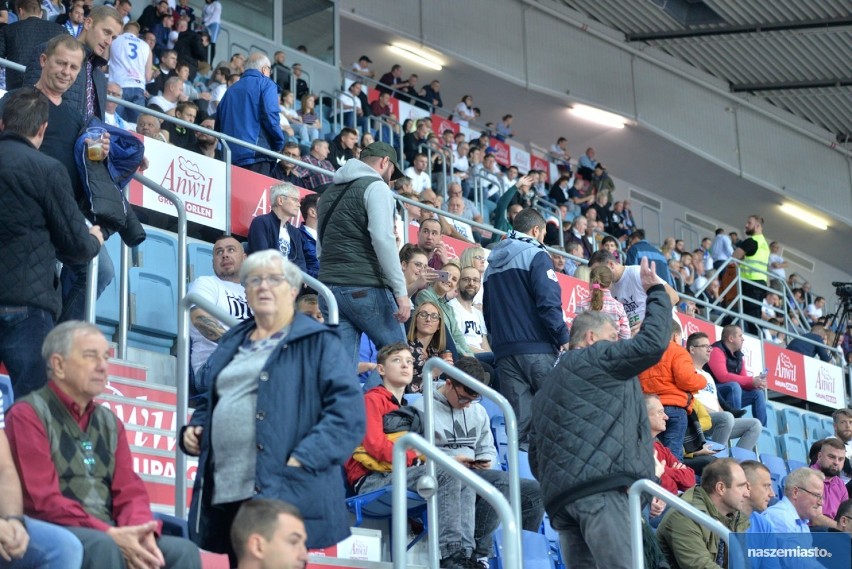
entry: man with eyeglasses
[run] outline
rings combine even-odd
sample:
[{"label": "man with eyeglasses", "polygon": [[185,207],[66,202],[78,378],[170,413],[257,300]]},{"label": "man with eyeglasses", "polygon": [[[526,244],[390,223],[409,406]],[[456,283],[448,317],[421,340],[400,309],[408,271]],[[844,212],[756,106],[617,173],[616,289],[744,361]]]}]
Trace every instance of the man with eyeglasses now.
[{"label": "man with eyeglasses", "polygon": [[695,398],[706,408],[711,420],[711,428],[705,430],[705,435],[713,441],[728,446],[731,438],[738,438],[737,447],[753,450],[760,435],[762,426],[759,420],[741,416],[745,413],[740,410],[731,410],[718,396],[718,391],[713,377],[702,368],[709,360],[712,345],[707,335],[701,331],[690,335],[687,339],[686,346],[696,371],[704,377],[707,383],[705,387],[695,392]]},{"label": "man with eyeglasses", "polygon": [[[509,500],[509,474],[497,466],[497,453],[490,427],[490,420],[486,409],[478,403],[483,398],[469,387],[451,378],[447,379],[434,393],[434,407],[435,445],[496,488]],[[492,535],[500,523],[499,516],[486,499],[477,496],[475,511],[475,547],[469,567],[488,567],[488,559],[492,551]],[[544,511],[539,483],[535,480],[522,478],[520,482],[523,530],[538,532]],[[456,368],[487,386],[491,379],[479,361],[472,357],[461,357],[455,364]],[[423,412],[424,406],[422,398],[414,402],[413,407]]]},{"label": "man with eyeglasses", "polygon": [[272,205],[270,213],[255,217],[249,228],[248,247],[248,254],[268,249],[277,249],[289,260],[298,266],[301,271],[307,271],[303,250],[301,234],[298,228],[291,224],[290,220],[296,218],[300,215],[301,194],[299,189],[293,185],[285,182],[274,186],[270,190],[270,201]]},{"label": "man with eyeglasses", "polygon": [[774,533],[810,533],[809,522],[822,514],[824,483],[825,476],[821,471],[806,467],[802,467],[793,471],[786,477],[784,487],[784,497],[778,502],[767,509],[764,515],[771,525]]},{"label": "man with eyeglasses", "polygon": [[107,388],[110,346],[96,325],[69,320],[53,329],[43,343],[42,353],[47,363],[49,384],[23,398],[10,409],[6,424],[11,451],[21,478],[24,512],[29,516],[64,527],[78,538],[83,546],[83,569],[152,567],[201,569],[198,548],[188,540],[162,535],[160,522],[154,520],[147,491],[140,477],[135,472],[124,425],[113,412],[94,402]]},{"label": "man with eyeglasses", "polygon": [[475,298],[481,287],[481,272],[475,267],[467,267],[462,270],[458,288],[458,296],[448,302],[453,309],[458,326],[464,336],[468,346],[474,353],[485,353],[491,351],[487,336],[488,332],[482,311],[473,305]]}]

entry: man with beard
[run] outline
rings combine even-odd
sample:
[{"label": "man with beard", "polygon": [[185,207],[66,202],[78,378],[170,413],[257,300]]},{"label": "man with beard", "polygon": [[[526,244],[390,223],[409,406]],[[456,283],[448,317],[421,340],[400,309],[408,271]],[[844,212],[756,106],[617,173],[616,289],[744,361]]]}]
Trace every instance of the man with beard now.
[{"label": "man with beard", "polygon": [[[731,257],[743,261],[740,271],[742,294],[742,313],[758,320],[761,320],[761,305],[760,300],[764,295],[768,277],[767,274],[770,251],[769,245],[763,233],[764,219],[758,215],[750,215],[745,226],[745,232],[748,237],[737,245]],[[759,334],[759,330],[752,324],[746,321],[744,328],[746,332]]]},{"label": "man with beard", "polygon": [[825,476],[823,494],[822,513],[811,517],[810,521],[812,526],[836,528],[837,524],[834,519],[840,504],[849,498],[845,484],[840,477],[845,458],[845,447],[842,441],[833,437],[829,437],[823,440],[815,462],[811,465],[812,469],[822,472]]},{"label": "man with beard", "polygon": [[846,476],[852,478],[852,464],[849,463],[852,458],[852,409],[844,408],[834,412],[832,416],[834,428],[834,436],[840,440],[845,444],[846,460],[843,467],[843,471]]},{"label": "man with beard", "polygon": [[[239,272],[246,255],[240,242],[230,236],[223,236],[214,243],[213,252],[213,269],[215,276],[201,276],[191,283],[188,292],[198,294],[233,316],[241,320],[249,319],[251,313],[247,303],[244,288],[240,282]],[[228,328],[202,309],[194,305],[190,312],[192,326],[190,330],[191,350],[191,367],[196,374],[217,347],[219,340]]]},{"label": "man with beard", "polygon": [[472,304],[481,287],[481,273],[477,268],[472,266],[463,268],[459,282],[458,296],[449,302],[454,312],[459,328],[462,332],[468,345],[474,353],[491,352],[487,337],[487,329],[482,311]]}]

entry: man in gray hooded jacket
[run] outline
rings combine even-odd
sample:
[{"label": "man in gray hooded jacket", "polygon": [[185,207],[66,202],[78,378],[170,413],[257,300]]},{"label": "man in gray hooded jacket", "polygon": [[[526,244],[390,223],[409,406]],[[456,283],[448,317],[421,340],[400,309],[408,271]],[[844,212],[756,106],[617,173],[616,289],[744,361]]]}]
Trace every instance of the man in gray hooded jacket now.
[{"label": "man in gray hooded jacket", "polygon": [[[319,203],[317,251],[320,262],[319,280],[331,288],[338,305],[339,313],[338,335],[351,356],[351,369],[356,374],[361,334],[365,332],[379,350],[386,344],[407,341],[403,326],[410,316],[410,301],[399,261],[394,228],[395,203],[388,182],[401,176],[395,150],[387,143],[375,142],[362,150],[360,159],[351,159],[335,173],[332,184],[325,190]],[[320,306],[326,321],[330,318],[326,304],[322,299]]]}]

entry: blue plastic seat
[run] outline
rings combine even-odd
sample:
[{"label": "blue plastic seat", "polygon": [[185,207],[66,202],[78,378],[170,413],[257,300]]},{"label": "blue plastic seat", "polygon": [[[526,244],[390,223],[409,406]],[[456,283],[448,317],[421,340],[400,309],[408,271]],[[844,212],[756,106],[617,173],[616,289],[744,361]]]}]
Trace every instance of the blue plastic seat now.
[{"label": "blue plastic seat", "polygon": [[130,312],[131,328],[128,337],[129,345],[139,348],[169,354],[177,334],[177,304],[175,283],[163,276],[151,273],[139,268],[131,268],[130,273],[130,291],[131,295]]},{"label": "blue plastic seat", "polygon": [[4,412],[11,406],[14,401],[14,395],[13,388],[10,377],[4,374],[0,376],[0,394],[2,394],[2,409]]},{"label": "blue plastic seat", "polygon": [[[550,544],[546,536],[538,532],[522,531],[522,538],[523,559],[522,566],[525,569],[555,569],[555,561],[551,556]],[[502,531],[502,525],[494,534],[494,543],[497,553],[498,560],[501,561],[503,556]],[[497,564],[502,567],[502,562]]]},{"label": "blue plastic seat", "polygon": [[762,428],[762,429],[757,442],[757,449],[761,456],[765,454],[778,455],[777,444],[774,436],[767,427]]},{"label": "blue plastic seat", "polygon": [[496,403],[490,399],[483,397],[480,403],[486,411],[489,417],[493,418],[497,416],[503,416],[502,410],[498,407]]},{"label": "blue plastic seat", "polygon": [[787,466],[789,473],[797,469],[807,467],[808,465],[807,463],[799,460],[791,459],[787,461]]},{"label": "blue plastic seat", "polygon": [[172,536],[189,539],[188,525],[187,520],[171,515],[154,512],[154,518],[162,521],[163,523],[162,534]]},{"label": "blue plastic seat", "polygon": [[506,432],[504,417],[502,415],[491,418],[491,427],[499,462],[504,465],[506,464],[506,458],[508,450],[508,436]]},{"label": "blue plastic seat", "polygon": [[801,412],[792,408],[784,408],[781,413],[781,417],[784,424],[785,433],[801,438],[806,438],[804,423],[803,421]]},{"label": "blue plastic seat", "polygon": [[202,276],[214,276],[213,265],[213,246],[205,243],[192,243],[187,246],[188,270],[188,276],[189,282],[193,282],[198,278]]},{"label": "blue plastic seat", "polygon": [[777,456],[769,454],[760,454],[760,461],[768,468],[774,489],[776,494],[776,498],[770,501],[770,505],[775,503],[783,495],[782,488],[782,482],[787,474],[787,466],[784,460]]},{"label": "blue plastic seat", "polygon": [[822,428],[833,435],[835,430],[833,420],[831,417],[823,417],[821,420],[822,424]]},{"label": "blue plastic seat", "polygon": [[518,451],[519,477],[522,479],[535,480],[535,476],[532,473],[529,461],[529,453],[524,451]]},{"label": "blue plastic seat", "polygon": [[820,415],[810,412],[801,413],[807,439],[808,438],[813,438],[818,439],[825,438],[818,435],[822,430],[822,418]]},{"label": "blue plastic seat", "polygon": [[757,455],[752,451],[743,448],[732,446],[730,449],[730,453],[731,457],[740,462],[747,460],[757,460]]},{"label": "blue plastic seat", "polygon": [[788,434],[776,436],[779,453],[781,457],[788,461],[795,460],[803,463],[807,463],[807,451],[804,442],[801,438]]},{"label": "blue plastic seat", "polygon": [[134,249],[135,266],[142,268],[148,273],[162,276],[176,283],[178,271],[177,258],[178,247],[176,237],[169,233],[146,227],[147,238],[139,246]]},{"label": "blue plastic seat", "polygon": [[767,411],[767,424],[764,426],[769,429],[773,436],[777,436],[783,434],[780,427],[779,422],[776,411],[775,407],[767,404],[766,413]]},{"label": "blue plastic seat", "polygon": [[[383,519],[392,517],[392,487],[391,485],[363,494],[350,497],[346,499],[347,508],[356,516],[355,526],[360,526],[364,519]],[[425,500],[413,491],[407,491],[407,507],[410,513],[418,513],[425,509]]]}]

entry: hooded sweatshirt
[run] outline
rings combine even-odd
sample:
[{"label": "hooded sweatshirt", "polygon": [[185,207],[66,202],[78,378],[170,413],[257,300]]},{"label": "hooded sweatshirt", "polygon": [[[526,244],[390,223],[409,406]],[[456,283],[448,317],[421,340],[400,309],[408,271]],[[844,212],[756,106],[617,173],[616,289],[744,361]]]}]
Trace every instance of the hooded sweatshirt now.
[{"label": "hooded sweatshirt", "polygon": [[[461,456],[480,461],[490,461],[493,465],[498,457],[490,427],[490,420],[484,407],[478,403],[474,403],[465,409],[453,409],[444,395],[436,388],[433,396],[434,400],[433,411],[434,415],[435,445],[450,456]],[[419,398],[411,406],[424,413],[423,399]]]},{"label": "hooded sweatshirt", "polygon": [[497,359],[518,354],[556,354],[560,347],[568,342],[569,332],[565,323],[561,303],[561,292],[550,256],[543,246],[527,235],[513,230],[507,239],[501,242],[488,257],[488,265],[483,280],[483,312],[487,328],[491,331],[491,347]]},{"label": "hooded sweatshirt", "polygon": [[[408,296],[406,285],[399,260],[394,231],[395,206],[391,191],[387,184],[373,168],[358,159],[350,159],[334,173],[333,184],[344,184],[359,178],[371,178],[375,180],[366,188],[363,199],[368,221],[367,230],[370,236],[372,250],[364,253],[374,255],[382,269],[382,279],[387,287],[391,289],[395,297]],[[338,275],[327,259],[322,257],[323,251],[322,241],[317,240],[317,255],[321,259],[319,277],[325,284],[346,286],[351,280],[345,275]],[[330,233],[338,230],[332,217],[325,230]],[[318,220],[318,229],[323,226],[323,217]],[[323,215],[322,199],[319,214]]]}]

